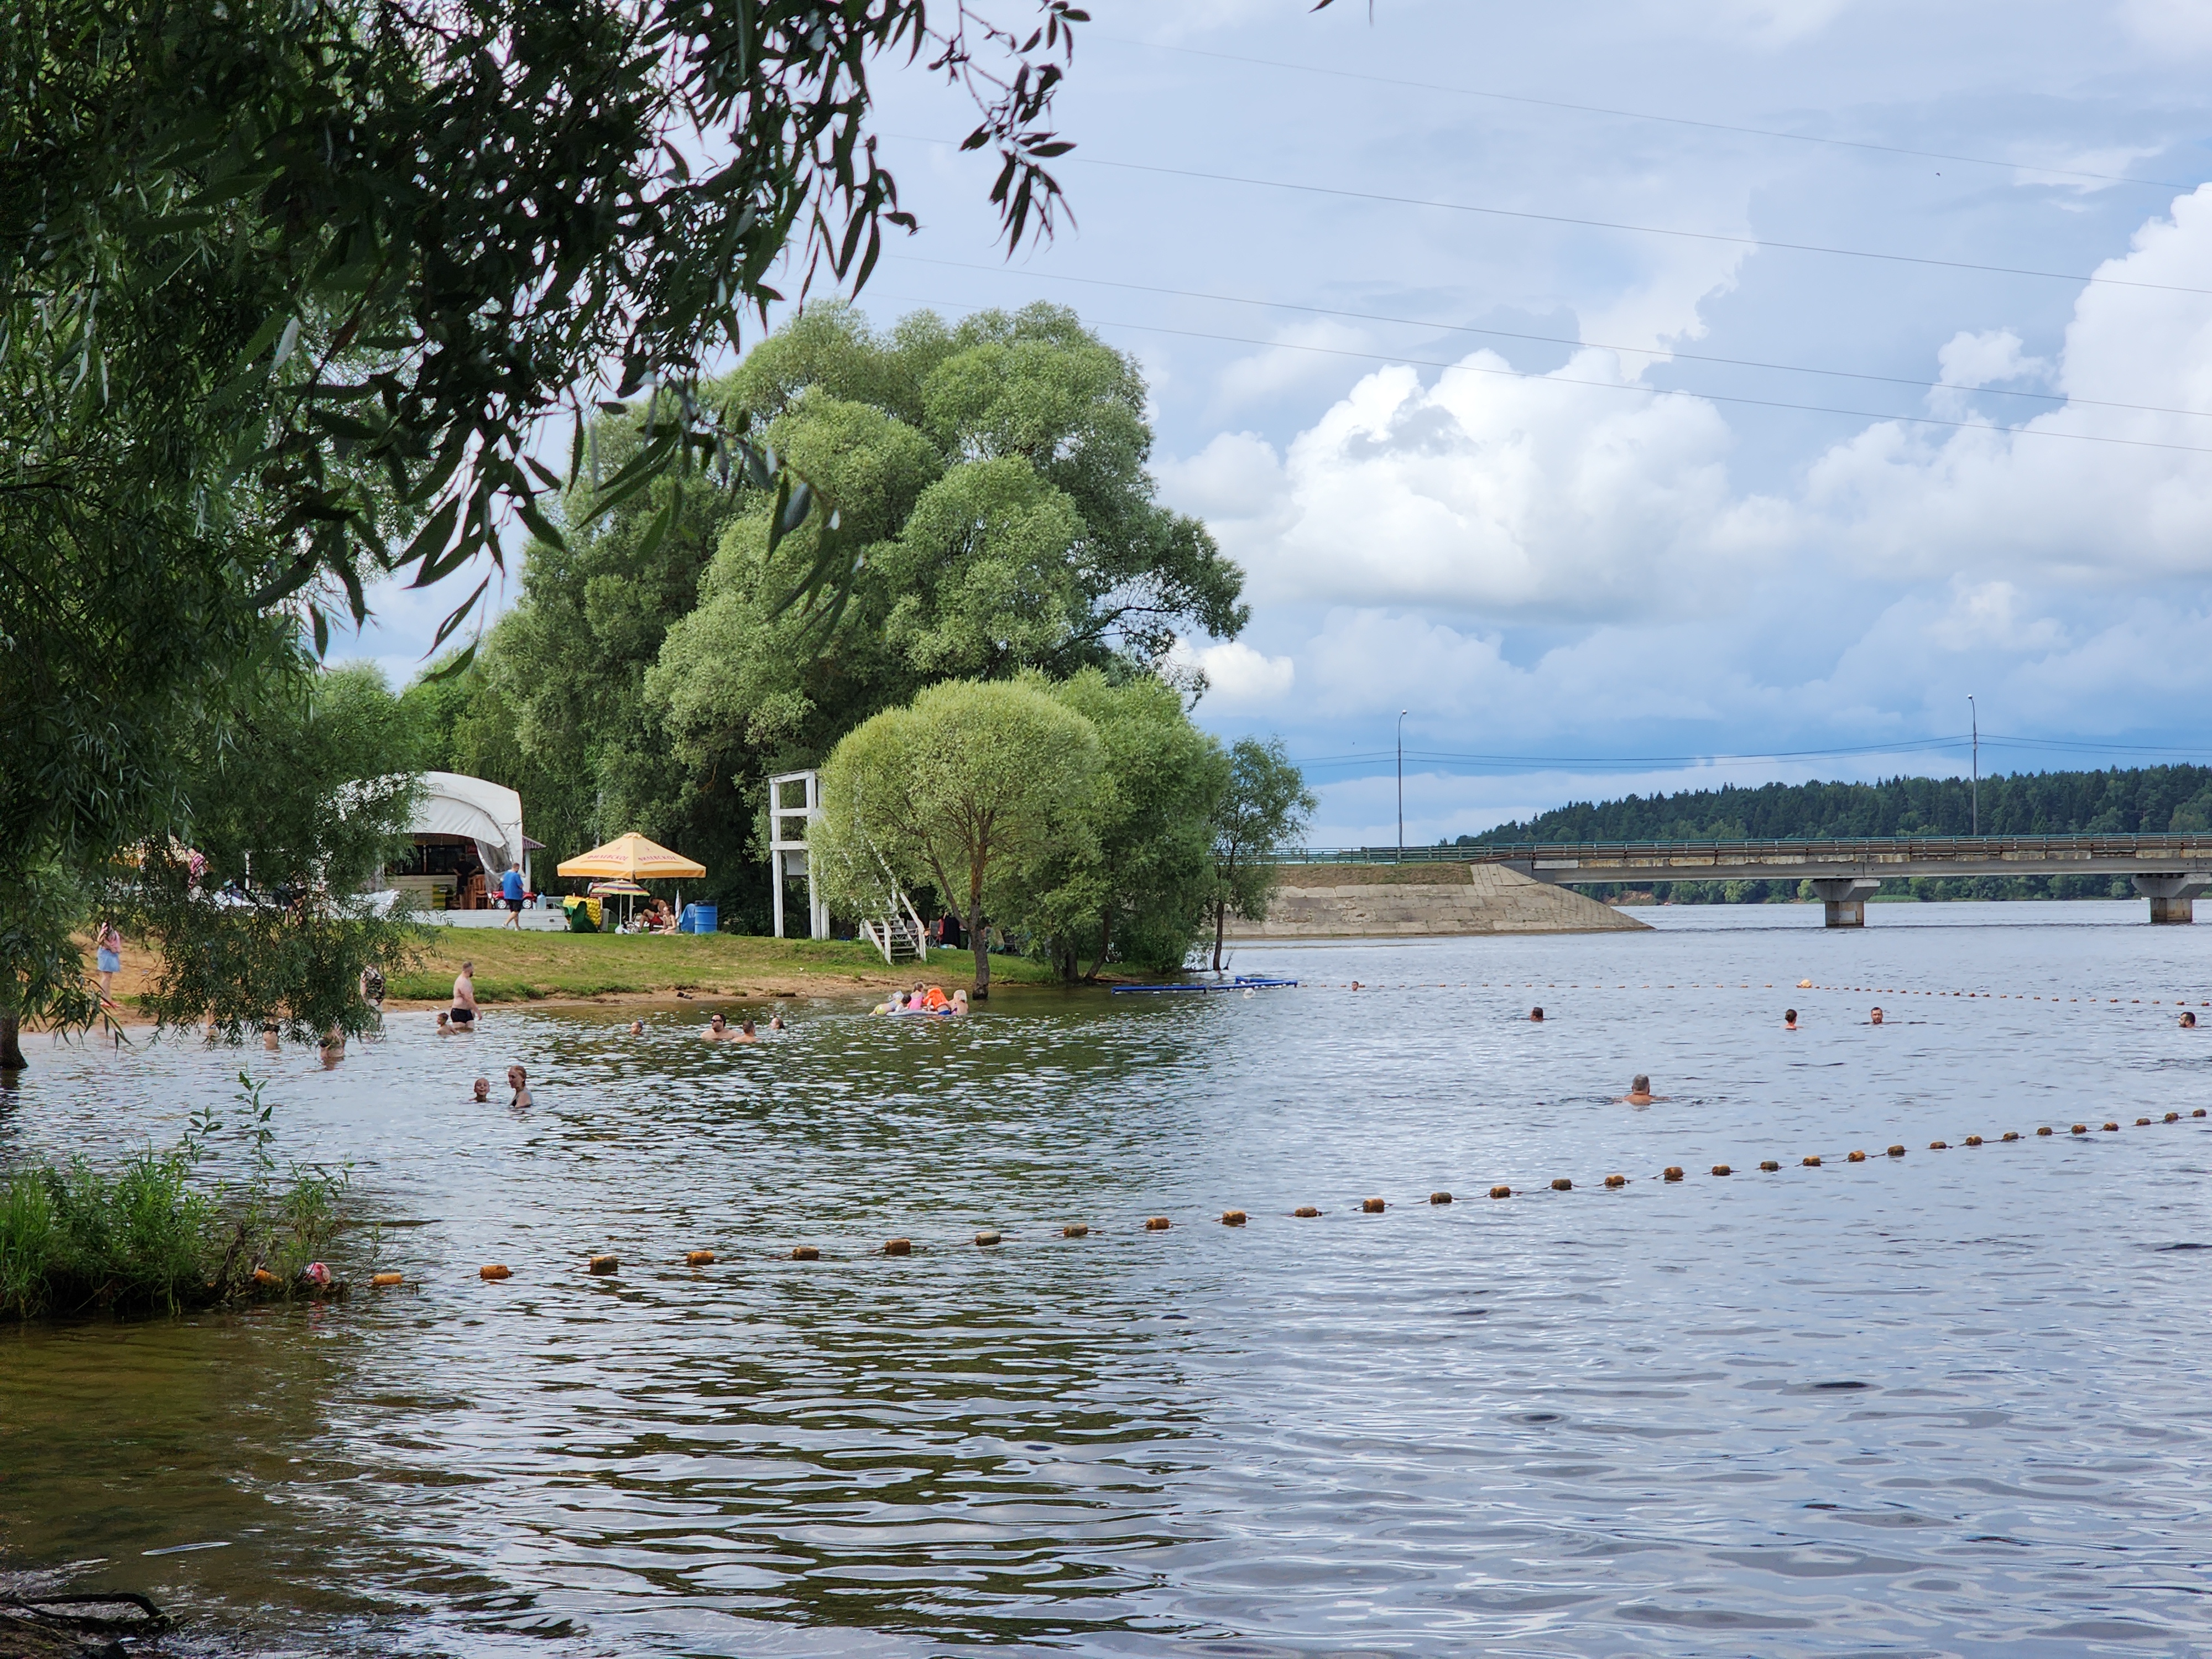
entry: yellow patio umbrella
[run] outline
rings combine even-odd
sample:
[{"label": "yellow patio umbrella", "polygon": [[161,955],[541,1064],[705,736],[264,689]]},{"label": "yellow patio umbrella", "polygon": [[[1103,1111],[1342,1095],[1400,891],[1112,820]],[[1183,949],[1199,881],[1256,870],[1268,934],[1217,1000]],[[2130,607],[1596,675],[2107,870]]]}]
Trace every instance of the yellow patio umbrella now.
[{"label": "yellow patio umbrella", "polygon": [[[626,878],[630,880],[696,878],[706,875],[705,866],[659,845],[633,831],[557,866],[556,872],[561,878]],[[680,887],[677,896],[680,911]]]}]

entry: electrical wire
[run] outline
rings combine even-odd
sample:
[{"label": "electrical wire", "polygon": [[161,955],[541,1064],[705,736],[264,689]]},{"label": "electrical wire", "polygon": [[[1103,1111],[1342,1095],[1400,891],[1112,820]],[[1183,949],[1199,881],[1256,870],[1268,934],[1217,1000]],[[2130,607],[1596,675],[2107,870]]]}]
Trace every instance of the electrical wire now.
[{"label": "electrical wire", "polygon": [[[1613,770],[1771,764],[1778,762],[1932,753],[1966,749],[1971,740],[1967,733],[1863,745],[1761,753],[1618,756],[1480,754],[1407,749],[1405,760],[1549,769]],[[2186,757],[2212,753],[2212,745],[2153,745],[1983,734],[1981,745],[2033,750]],[[1395,749],[1295,758],[1297,766],[1316,768],[1388,763],[1397,757]]]},{"label": "electrical wire", "polygon": [[[1455,373],[1637,394],[1650,398],[1689,397],[1715,403],[1958,430],[1969,430],[2188,453],[2212,454],[2212,447],[2171,443],[2094,434],[2057,431],[2034,426],[2002,427],[1990,422],[1820,405],[1680,388],[1659,388],[1629,383],[1605,381],[1389,354],[1093,318],[1087,324],[1093,328],[1117,328],[1182,337],[1325,356]],[[912,295],[883,295],[898,303],[937,307],[951,303]]]},{"label": "electrical wire", "polygon": [[1760,249],[1772,249],[1887,263],[2192,295],[2212,295],[2210,289],[2079,273],[2045,270],[1825,245],[1804,244],[1723,233],[1705,232],[1395,195],[1321,185],[1071,155],[1060,162],[1171,177],[1532,222],[1668,237]]},{"label": "electrical wire", "polygon": [[1322,317],[1405,325],[1429,330],[1643,356],[1667,362],[1680,361],[1911,386],[1916,389],[1973,392],[2066,404],[2211,419],[2212,411],[2082,398],[2075,395],[1974,385],[1723,356],[1662,348],[1644,348],[1310,305],[1042,271],[1017,271],[1005,265],[941,259],[915,254],[885,253],[881,263],[921,264],[988,274],[1001,274],[1184,299],[1297,312]]},{"label": "electrical wire", "polygon": [[1936,160],[2104,183],[2189,191],[2199,187],[2196,183],[2146,179],[1893,145],[1514,94],[1484,89],[1403,79],[1361,72],[1140,40],[1086,30],[1084,39],[1176,54],[1530,106],[1825,146],[1844,148],[1919,159]]}]

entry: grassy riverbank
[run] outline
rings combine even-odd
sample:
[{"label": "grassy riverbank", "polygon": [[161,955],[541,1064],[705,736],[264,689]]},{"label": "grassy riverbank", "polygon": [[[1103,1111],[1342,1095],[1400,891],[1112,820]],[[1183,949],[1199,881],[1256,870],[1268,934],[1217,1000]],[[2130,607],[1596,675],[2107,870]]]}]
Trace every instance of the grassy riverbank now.
[{"label": "grassy riverbank", "polygon": [[[397,1001],[443,1001],[462,960],[472,960],[477,998],[485,1002],[672,997],[680,991],[702,998],[857,993],[926,981],[950,988],[973,986],[973,957],[968,951],[932,953],[927,963],[887,967],[879,953],[865,945],[840,941],[786,940],[731,934],[655,937],[436,927],[419,967],[392,979],[388,994]],[[1048,965],[1012,957],[994,957],[992,981],[1013,985],[1049,981]]]}]

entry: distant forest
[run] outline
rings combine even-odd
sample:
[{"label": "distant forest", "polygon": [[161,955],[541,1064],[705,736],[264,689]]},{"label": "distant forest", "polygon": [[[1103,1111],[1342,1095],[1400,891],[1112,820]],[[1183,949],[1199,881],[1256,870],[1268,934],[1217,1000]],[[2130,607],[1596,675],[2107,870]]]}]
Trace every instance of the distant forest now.
[{"label": "distant forest", "polygon": [[[1969,834],[1972,819],[1968,780],[1900,777],[1872,783],[1773,784],[1577,803],[1457,840],[1456,845],[1692,839],[1770,839]],[[1978,821],[1983,835],[2142,834],[2212,830],[2212,768],[2178,765],[2124,769],[2002,775],[1982,779]],[[1917,878],[1886,882],[1882,896],[1926,899],[2133,897],[2126,878],[2099,877]],[[1796,883],[1750,882],[1655,884],[1653,900],[1681,903],[1786,902],[1810,896]],[[1621,897],[1643,890],[1590,888],[1592,896]]]}]

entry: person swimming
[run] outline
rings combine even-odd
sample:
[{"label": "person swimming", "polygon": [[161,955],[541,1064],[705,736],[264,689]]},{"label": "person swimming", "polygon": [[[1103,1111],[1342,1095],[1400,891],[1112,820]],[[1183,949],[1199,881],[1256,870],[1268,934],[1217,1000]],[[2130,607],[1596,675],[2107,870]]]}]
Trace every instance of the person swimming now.
[{"label": "person swimming", "polygon": [[1530,1023],[1542,1023],[1545,1018],[1544,1011],[1541,1006],[1534,1006],[1531,1011],[1528,1018]]},{"label": "person swimming", "polygon": [[1869,1024],[1879,1026],[1884,1024],[1884,1012],[1881,1006],[1877,1006],[1870,1010]]},{"label": "person swimming", "polygon": [[527,1085],[525,1068],[519,1064],[509,1066],[507,1071],[507,1080],[513,1091],[511,1107],[516,1109],[529,1108],[534,1103]]},{"label": "person swimming", "polygon": [[1632,1079],[1630,1092],[1619,1098],[1620,1103],[1641,1107],[1665,1100],[1669,1097],[1656,1096],[1651,1091],[1649,1074],[1638,1074]]},{"label": "person swimming", "polygon": [[713,1014],[702,1035],[707,1040],[717,1041],[728,1039],[734,1036],[728,1027],[725,1016],[719,1012]]},{"label": "person swimming", "polygon": [[1787,1008],[1784,1014],[1785,1030],[1793,1031],[1798,1030],[1797,1021],[1798,1018],[1797,1011],[1793,1008]]},{"label": "person swimming", "polygon": [[758,1041],[754,1022],[748,1018],[743,1024],[741,1029],[735,1040],[743,1042],[754,1042]]},{"label": "person swimming", "polygon": [[780,1012],[772,1015],[768,1028],[772,1031],[781,1031],[786,1029],[786,1022]]},{"label": "person swimming", "polygon": [[2179,1020],[2180,1028],[2185,1030],[2193,1030],[2197,1028],[2197,1020],[2196,1013],[2192,1011],[2185,1011],[2181,1015]]},{"label": "person swimming", "polygon": [[629,1030],[629,1034],[633,1036],[640,1036],[645,1034],[645,1024],[641,1018],[636,1018],[632,1021]]},{"label": "person swimming", "polygon": [[479,1077],[473,1083],[472,1102],[478,1103],[489,1103],[490,1097],[490,1085],[488,1078]]}]

